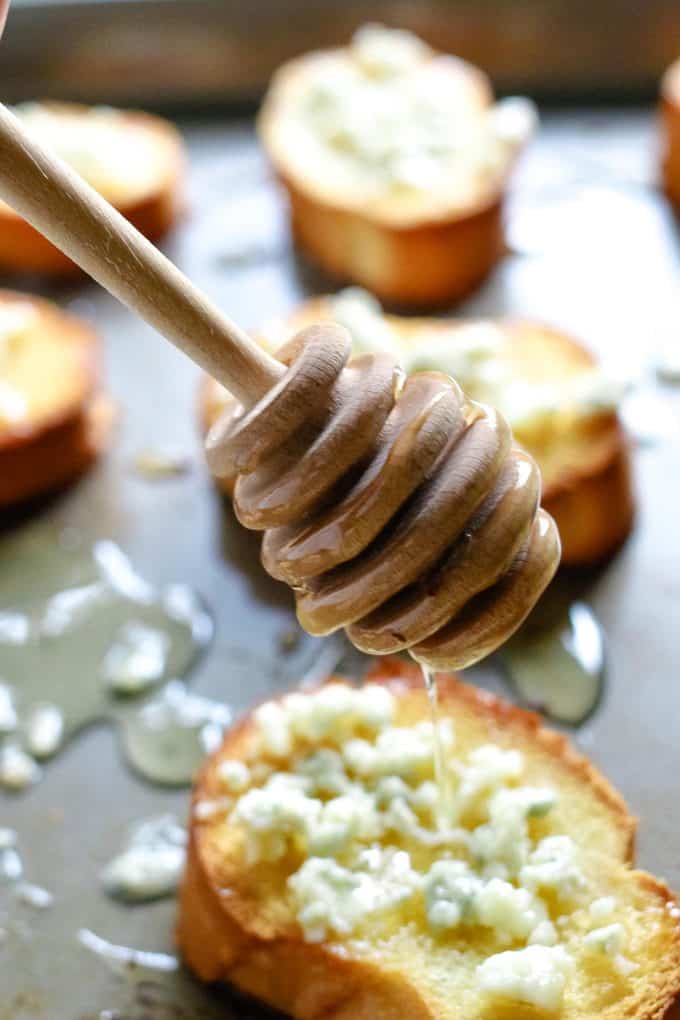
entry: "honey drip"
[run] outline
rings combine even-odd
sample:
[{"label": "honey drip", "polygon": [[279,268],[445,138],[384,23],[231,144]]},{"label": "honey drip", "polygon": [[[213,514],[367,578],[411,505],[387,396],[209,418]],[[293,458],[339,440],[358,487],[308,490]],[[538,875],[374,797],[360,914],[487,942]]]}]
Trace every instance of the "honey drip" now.
[{"label": "honey drip", "polygon": [[437,824],[440,829],[448,828],[451,822],[452,814],[452,803],[450,782],[445,760],[445,749],[442,742],[440,728],[440,718],[437,681],[433,673],[421,663],[420,667],[430,706],[431,719],[433,728],[434,771],[438,794]]}]

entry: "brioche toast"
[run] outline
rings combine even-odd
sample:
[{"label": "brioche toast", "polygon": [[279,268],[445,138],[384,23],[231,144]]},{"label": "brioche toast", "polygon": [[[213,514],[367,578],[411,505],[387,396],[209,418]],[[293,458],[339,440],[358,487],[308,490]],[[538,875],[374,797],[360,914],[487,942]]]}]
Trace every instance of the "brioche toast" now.
[{"label": "brioche toast", "polygon": [[660,111],[663,135],[661,173],[662,184],[666,194],[679,215],[680,213],[680,59],[668,68],[663,77],[661,88]]},{"label": "brioche toast", "polygon": [[85,322],[64,313],[48,301],[11,291],[0,291],[0,510],[60,487],[83,473],[107,445],[112,423],[112,406],[100,383],[100,344],[96,334]]},{"label": "brioche toast", "polygon": [[274,76],[258,119],[258,133],[269,159],[288,196],[292,231],[300,248],[332,276],[362,285],[385,301],[412,306],[435,306],[461,300],[481,283],[503,253],[503,200],[516,157],[532,132],[535,115],[528,101],[516,99],[494,105],[492,88],[484,72],[454,57],[435,52],[411,34],[368,24],[357,32],[348,48],[310,53],[285,64]]},{"label": "brioche toast", "polygon": [[178,941],[186,962],[203,981],[224,981],[299,1020],[375,1020],[538,1020],[547,1016],[568,1020],[654,1020],[663,1017],[680,992],[680,909],[664,883],[631,867],[636,823],[611,785],[558,734],[543,727],[537,717],[447,676],[439,677],[439,731],[448,768],[450,816],[442,827],[433,768],[431,708],[416,666],[400,660],[382,660],[362,689],[336,683],[267,703],[239,722],[201,772],[195,786],[187,870],[181,892]]},{"label": "brioche toast", "polygon": [[[36,137],[68,162],[149,240],[157,240],[175,224],[182,210],[182,182],[184,174],[184,153],[182,141],[174,126],[162,118],[142,112],[115,110],[108,107],[88,107],[70,102],[24,103],[13,111]],[[80,272],[74,263],[4,203],[0,203],[0,271],[13,274],[32,273],[53,276],[68,276]]]},{"label": "brioche toast", "polygon": [[[356,349],[398,347],[405,369],[437,368],[451,373],[471,397],[493,404],[509,416],[515,438],[537,460],[543,479],[543,505],[557,522],[562,542],[562,563],[574,565],[594,563],[607,557],[621,544],[631,529],[634,513],[629,450],[614,404],[595,399],[597,360],[573,338],[544,325],[520,320],[480,322],[383,316],[368,296],[349,290],[334,298],[313,299],[302,304],[287,318],[264,327],[258,338],[272,352],[299,330],[314,322],[335,319],[350,328]],[[230,401],[223,389],[208,379],[203,385],[200,398],[201,425],[206,432]],[[580,403],[569,400],[572,390]],[[220,482],[229,493],[230,482]]]}]

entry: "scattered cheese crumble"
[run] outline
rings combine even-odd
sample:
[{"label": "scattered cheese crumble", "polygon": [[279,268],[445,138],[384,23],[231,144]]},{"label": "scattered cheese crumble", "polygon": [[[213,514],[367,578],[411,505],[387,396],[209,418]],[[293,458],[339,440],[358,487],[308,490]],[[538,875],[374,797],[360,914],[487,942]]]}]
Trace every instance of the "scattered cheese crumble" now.
[{"label": "scattered cheese crumble", "polygon": [[0,751],[0,788],[17,791],[25,789],[38,781],[41,773],[40,767],[34,759],[18,745],[13,743],[6,743]]},{"label": "scattered cheese crumble", "polygon": [[545,834],[544,821],[557,805],[556,790],[523,782],[527,765],[521,751],[488,744],[455,753],[456,737],[451,719],[439,722],[439,735],[447,754],[451,798],[449,816],[442,822],[433,762],[435,733],[432,721],[406,727],[397,723],[395,698],[387,688],[376,683],[357,688],[335,682],[312,692],[292,694],[261,706],[254,714],[255,731],[250,758],[221,761],[216,773],[228,796],[220,803],[228,824],[240,830],[247,862],[253,866],[285,860],[288,873],[287,894],[306,941],[318,942],[350,937],[361,940],[363,926],[407,917],[425,925],[435,940],[466,938],[475,928],[494,940],[498,950],[477,966],[477,987],[483,992],[555,1011],[560,1005],[576,951],[571,941],[567,953],[562,933],[574,911],[592,920],[581,940],[583,954],[603,954],[621,977],[636,967],[625,955],[627,936],[623,925],[609,922],[617,907],[611,895],[590,902],[577,844],[565,834]]}]

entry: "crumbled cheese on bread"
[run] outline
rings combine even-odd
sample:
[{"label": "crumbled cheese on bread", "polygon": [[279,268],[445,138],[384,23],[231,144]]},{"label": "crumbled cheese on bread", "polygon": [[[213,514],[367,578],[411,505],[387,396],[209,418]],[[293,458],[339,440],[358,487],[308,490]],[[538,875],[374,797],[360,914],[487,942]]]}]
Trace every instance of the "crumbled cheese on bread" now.
[{"label": "crumbled cheese on bread", "polygon": [[286,862],[287,896],[305,941],[324,942],[347,938],[360,942],[365,925],[386,924],[393,915],[419,926],[439,944],[461,933],[487,947],[475,974],[479,992],[555,1011],[560,1007],[576,953],[601,955],[621,980],[636,966],[626,955],[629,942],[625,926],[613,919],[617,901],[608,895],[594,899],[579,847],[570,836],[546,827],[558,802],[556,790],[527,783],[525,755],[519,750],[489,743],[458,751],[452,720],[439,723],[451,792],[448,816],[442,820],[433,760],[435,729],[430,721],[407,727],[397,725],[395,697],[385,686],[370,684],[357,688],[335,682],[312,692],[296,693],[263,705],[255,712],[252,754],[243,761],[223,760],[217,776],[232,799],[225,802],[225,824],[241,833],[246,860],[254,867]]},{"label": "crumbled cheese on bread", "polygon": [[412,897],[420,887],[420,877],[412,870],[408,852],[375,847],[360,851],[352,868],[345,867],[332,860],[315,857],[307,859],[299,870],[288,881],[298,905],[298,919],[308,941],[317,942],[327,939],[330,934],[349,936],[365,918],[396,908]]},{"label": "crumbled cheese on bread", "polygon": [[602,921],[612,916],[616,910],[617,904],[615,897],[609,896],[601,897],[595,900],[590,904],[589,909],[590,916],[595,920]]},{"label": "crumbled cheese on bread", "polygon": [[533,133],[538,115],[530,101],[513,99],[487,106],[470,101],[467,81],[452,72],[451,58],[436,54],[412,33],[370,24],[357,31],[348,50],[329,53],[309,64],[303,87],[296,89],[280,115],[287,120],[282,129],[308,169],[323,167],[325,181],[340,192],[364,198],[389,194],[392,199],[407,203],[415,196],[444,196],[447,201],[464,205],[488,183],[502,179],[519,149]]},{"label": "crumbled cheese on bread", "polygon": [[563,948],[531,945],[521,950],[507,951],[491,956],[477,968],[477,978],[481,989],[496,996],[530,1004],[545,1010],[554,1011],[561,1005],[567,977],[573,965],[572,959]]},{"label": "crumbled cheese on bread", "polygon": [[246,764],[238,760],[227,760],[221,763],[219,771],[220,776],[226,787],[231,792],[238,793],[242,792],[249,786],[251,779],[250,770]]},{"label": "crumbled cheese on bread", "polygon": [[331,316],[350,331],[355,352],[389,350],[396,355],[407,373],[426,370],[443,371],[455,378],[468,396],[497,407],[518,433],[557,415],[583,415],[616,410],[628,389],[628,381],[600,367],[585,369],[566,379],[546,381],[520,377],[514,372],[511,359],[505,356],[509,339],[502,329],[490,321],[454,325],[450,331],[424,328],[406,339],[390,326],[375,298],[358,288],[349,288],[332,299]]},{"label": "crumbled cheese on bread", "polygon": [[66,161],[92,186],[108,194],[112,189],[130,194],[142,193],[156,185],[160,158],[154,139],[131,123],[122,112],[107,106],[81,107],[64,107],[28,102],[14,107],[14,112],[39,141]]},{"label": "crumbled cheese on bread", "polygon": [[526,888],[552,889],[560,896],[567,899],[576,897],[584,888],[585,882],[577,861],[577,849],[572,839],[564,834],[544,838],[529,856],[528,861],[521,869],[520,880]]}]

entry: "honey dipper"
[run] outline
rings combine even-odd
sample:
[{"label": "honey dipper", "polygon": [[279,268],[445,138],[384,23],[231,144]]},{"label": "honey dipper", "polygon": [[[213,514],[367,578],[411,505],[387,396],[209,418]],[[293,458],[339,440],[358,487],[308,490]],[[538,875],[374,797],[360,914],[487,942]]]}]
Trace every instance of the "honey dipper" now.
[{"label": "honey dipper", "polygon": [[355,646],[374,654],[406,649],[427,668],[464,668],[497,648],[522,622],[557,569],[561,550],[554,520],[539,507],[540,475],[531,457],[512,445],[511,431],[498,411],[467,399],[453,380],[438,372],[424,372],[405,378],[392,355],[370,353],[350,359],[351,339],[347,331],[334,323],[307,327],[272,358],[213,305],[169,261],[63,162],[46,152],[5,108],[0,107],[0,197],[99,283],[135,311],[231,392],[240,405],[222,418],[207,437],[207,453],[212,471],[219,475],[238,475],[234,495],[235,512],[244,526],[264,532],[262,558],[269,573],[293,586],[300,623],[314,635],[344,627]]}]

